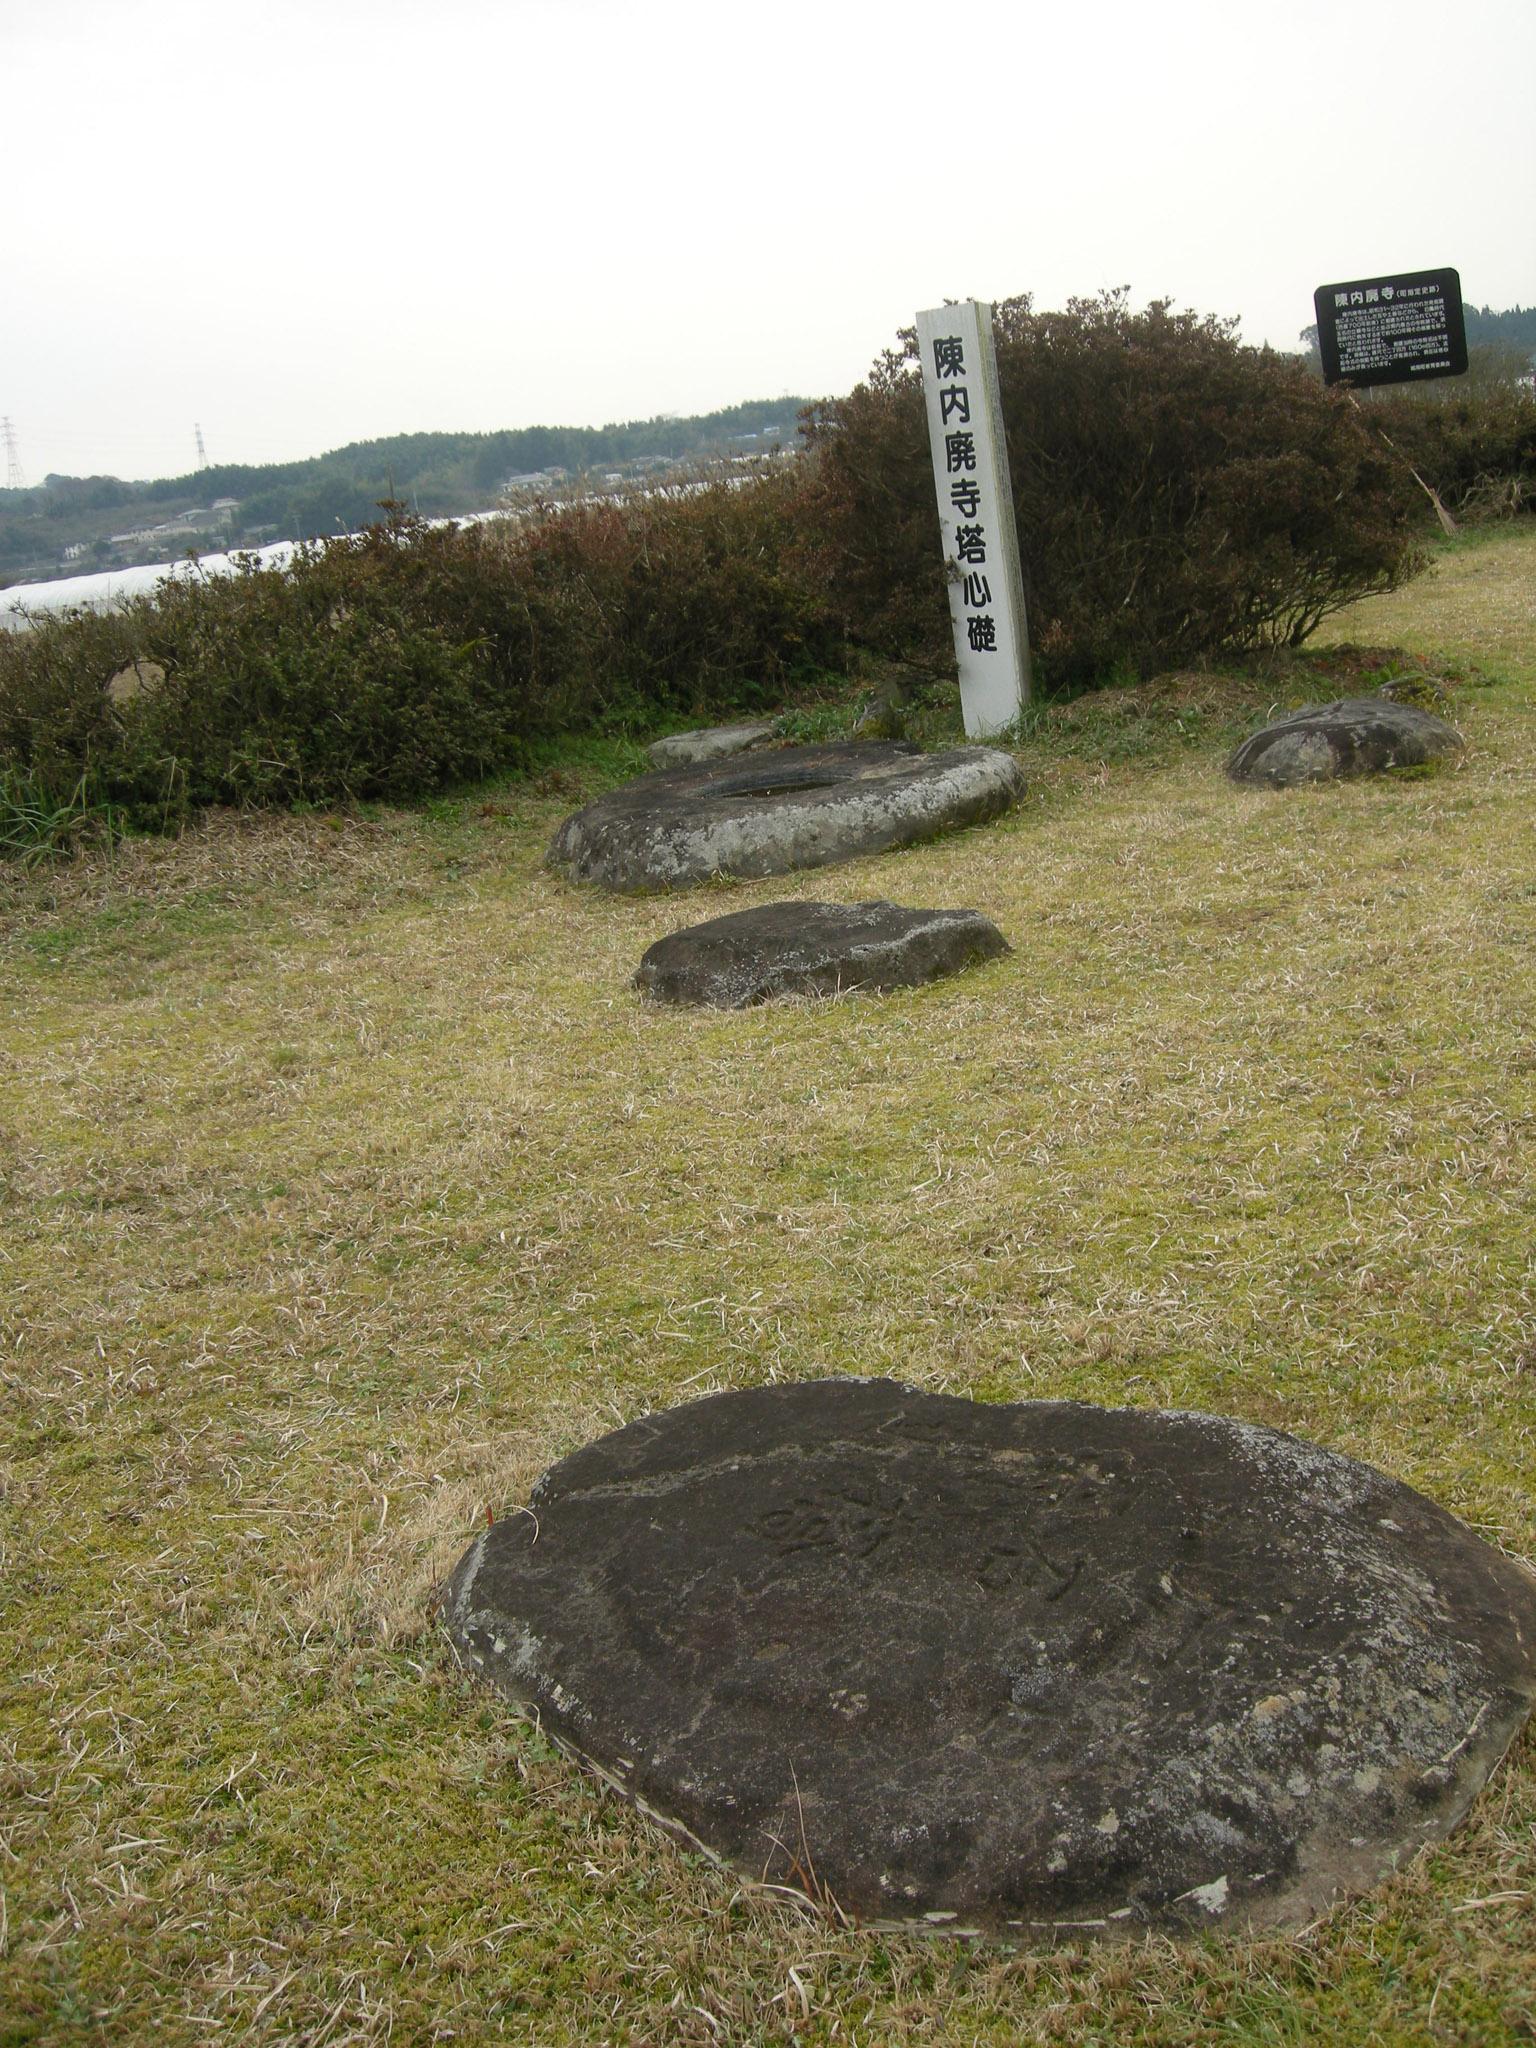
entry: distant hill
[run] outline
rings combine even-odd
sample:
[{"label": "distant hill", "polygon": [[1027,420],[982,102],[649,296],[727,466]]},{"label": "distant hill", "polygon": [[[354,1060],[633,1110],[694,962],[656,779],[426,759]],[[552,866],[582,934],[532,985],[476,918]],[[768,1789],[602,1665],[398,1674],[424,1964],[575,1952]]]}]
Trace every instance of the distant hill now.
[{"label": "distant hill", "polygon": [[1518,351],[1528,357],[1536,357],[1536,306],[1529,308],[1515,307],[1502,312],[1468,306],[1464,309],[1468,347],[1502,347]]},{"label": "distant hill", "polygon": [[359,529],[378,517],[379,501],[393,497],[429,518],[482,510],[495,504],[509,480],[557,470],[567,478],[662,469],[676,463],[795,443],[803,397],[753,401],[687,419],[666,416],[593,428],[541,426],[476,433],[412,433],[352,444],[303,461],[266,465],[218,465],[171,479],[135,482],[108,476],[48,476],[42,485],[20,491],[0,490],[0,585],[140,561],[173,559],[193,548],[203,552],[275,539],[303,539]]}]

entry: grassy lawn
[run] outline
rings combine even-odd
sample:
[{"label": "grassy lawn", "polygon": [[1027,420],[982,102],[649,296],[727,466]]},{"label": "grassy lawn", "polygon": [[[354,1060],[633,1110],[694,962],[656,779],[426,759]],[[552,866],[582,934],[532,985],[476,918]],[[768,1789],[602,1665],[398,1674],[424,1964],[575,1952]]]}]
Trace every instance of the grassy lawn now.
[{"label": "grassy lawn", "polygon": [[[1219,772],[1224,748],[1266,704],[1320,694],[1317,677],[1185,678],[1037,717],[1022,749],[1032,792],[1008,820],[928,847],[809,876],[633,902],[570,890],[540,866],[551,830],[604,769],[594,758],[419,813],[240,819],[36,874],[2,876],[0,1047],[0,1603],[0,2043],[850,2043],[1510,2043],[1536,2040],[1536,1746],[1527,1732],[1457,1835],[1293,1941],[1023,1951],[872,1939],[793,1912],[684,1855],[461,1676],[433,1618],[433,1591],[486,1515],[515,1503],[547,1462],[635,1414],[726,1385],[859,1372],[977,1396],[1204,1407],[1297,1431],[1405,1478],[1516,1555],[1536,1553],[1536,534],[1530,523],[1442,550],[1431,575],[1336,620],[1320,641],[1402,644],[1461,677],[1453,701],[1469,750],[1454,772],[1278,795],[1236,791]],[[790,894],[981,908],[1011,937],[1013,955],[930,990],[720,1016],[646,1012],[627,985],[644,945],[685,922]]]}]

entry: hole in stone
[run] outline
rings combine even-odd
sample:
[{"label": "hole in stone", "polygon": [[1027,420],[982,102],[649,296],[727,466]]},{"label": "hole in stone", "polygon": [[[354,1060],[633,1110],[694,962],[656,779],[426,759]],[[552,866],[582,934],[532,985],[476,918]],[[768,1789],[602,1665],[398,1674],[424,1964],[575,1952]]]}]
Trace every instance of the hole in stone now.
[{"label": "hole in stone", "polygon": [[817,788],[841,786],[850,779],[847,774],[823,770],[787,771],[758,770],[714,782],[708,792],[711,797],[739,797],[748,796],[769,797]]}]

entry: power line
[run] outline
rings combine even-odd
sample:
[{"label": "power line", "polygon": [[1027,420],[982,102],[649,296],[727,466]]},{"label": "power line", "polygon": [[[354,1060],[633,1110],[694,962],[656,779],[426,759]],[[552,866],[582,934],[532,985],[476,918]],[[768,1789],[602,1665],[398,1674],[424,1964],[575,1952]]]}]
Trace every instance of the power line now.
[{"label": "power line", "polygon": [[0,432],[3,436],[6,456],[6,489],[26,489],[26,478],[20,462],[16,432],[11,419],[7,416],[0,420]]}]

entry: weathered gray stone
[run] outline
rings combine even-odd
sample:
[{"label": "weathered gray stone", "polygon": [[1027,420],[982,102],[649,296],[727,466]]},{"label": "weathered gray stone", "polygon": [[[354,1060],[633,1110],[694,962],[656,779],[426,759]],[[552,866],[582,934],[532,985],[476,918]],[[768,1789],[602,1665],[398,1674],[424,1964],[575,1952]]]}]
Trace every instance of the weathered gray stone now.
[{"label": "weathered gray stone", "polygon": [[698,764],[643,777],[605,796],[565,821],[550,844],[548,861],[574,881],[637,892],[691,886],[718,873],[753,878],[817,866],[915,843],[956,827],[996,817],[1017,801],[1024,788],[1023,775],[1009,754],[974,746],[929,755],[912,745],[843,743],[771,750],[749,761]]},{"label": "weathered gray stone", "polygon": [[647,756],[657,770],[711,761],[732,756],[761,746],[773,738],[777,729],[773,722],[757,721],[698,729],[661,738],[646,747]]},{"label": "weathered gray stone", "polygon": [[908,737],[908,700],[898,686],[891,684],[876,692],[860,714],[853,728],[853,736],[861,741],[902,740]]},{"label": "weathered gray stone", "polygon": [[1366,775],[1433,762],[1463,747],[1463,740],[1452,725],[1414,704],[1382,696],[1349,698],[1291,711],[1242,742],[1230,757],[1226,770],[1234,781],[1278,788],[1323,780]]},{"label": "weathered gray stone", "polygon": [[165,682],[166,672],[162,665],[146,658],[139,658],[115,672],[107,681],[106,692],[114,704],[120,707],[125,706],[144,694],[158,689]]},{"label": "weathered gray stone", "polygon": [[1536,1700],[1536,1580],[1417,1492],[1357,1462],[1264,1428],[1212,1416],[1044,1402],[1003,1407],[846,1379],[721,1394],[630,1424],[553,1466],[528,1505],[480,1535],[446,1588],[447,1627],[463,1658],[645,1809],[747,1875],[823,1889],[859,1920],[1014,1935],[1300,1927],[1342,1893],[1370,1885],[1456,1824]]},{"label": "weathered gray stone", "polygon": [[645,951],[634,984],[650,999],[667,1004],[739,1008],[789,994],[824,996],[857,989],[879,991],[916,986],[1011,950],[992,921],[975,911],[910,909],[884,901],[844,905],[794,900],[736,912],[673,933]]}]

